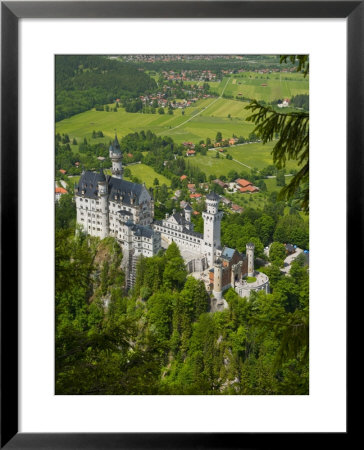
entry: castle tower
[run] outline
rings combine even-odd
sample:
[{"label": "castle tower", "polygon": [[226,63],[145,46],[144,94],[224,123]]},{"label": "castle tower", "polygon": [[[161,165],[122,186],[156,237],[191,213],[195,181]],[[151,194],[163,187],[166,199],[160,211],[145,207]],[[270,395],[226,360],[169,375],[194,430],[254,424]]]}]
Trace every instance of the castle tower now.
[{"label": "castle tower", "polygon": [[214,265],[214,280],[213,291],[213,295],[217,300],[221,300],[222,296],[222,265],[220,261],[221,260],[217,260]]},{"label": "castle tower", "polygon": [[122,167],[122,156],[119,143],[117,137],[115,133],[115,138],[113,144],[110,146],[109,151],[110,157],[112,161],[112,176],[119,179],[122,179],[123,168]]},{"label": "castle tower", "polygon": [[101,239],[107,237],[109,233],[109,219],[108,196],[108,185],[104,174],[102,168],[100,171],[101,178],[98,182],[98,195],[100,199],[101,213]]},{"label": "castle tower", "polygon": [[248,260],[248,275],[249,277],[253,277],[254,275],[254,251],[255,247],[253,243],[247,243],[246,246],[246,253]]},{"label": "castle tower", "polygon": [[187,204],[184,209],[185,219],[187,222],[191,222],[192,209],[190,205],[188,204]]},{"label": "castle tower", "polygon": [[214,191],[206,195],[206,211],[202,213],[202,215],[204,222],[203,247],[203,251],[207,256],[207,260],[210,268],[213,264],[215,259],[216,249],[221,246],[221,220],[223,215],[223,211],[218,211],[218,207],[220,198]]}]

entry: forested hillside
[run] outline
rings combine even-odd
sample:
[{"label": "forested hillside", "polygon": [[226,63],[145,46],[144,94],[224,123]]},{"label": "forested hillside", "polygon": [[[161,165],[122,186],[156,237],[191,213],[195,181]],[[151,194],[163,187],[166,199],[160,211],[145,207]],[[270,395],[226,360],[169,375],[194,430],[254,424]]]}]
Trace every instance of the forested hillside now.
[{"label": "forested hillside", "polygon": [[269,394],[308,394],[308,306],[309,284],[307,268],[300,257],[292,264],[290,275],[286,276],[278,270],[282,264],[278,250],[268,269],[272,293],[268,295],[263,292],[252,295],[249,300],[240,297],[231,289],[224,295],[230,308],[222,312],[209,313],[209,298],[203,283],[188,275],[176,244],[154,257],[141,259],[138,265],[136,286],[127,293],[124,288],[124,275],[120,267],[123,253],[113,237],[102,240],[81,234],[75,238],[75,210],[70,196],[65,196],[57,206],[56,215],[56,394],[197,394]]},{"label": "forested hillside", "polygon": [[111,60],[103,56],[91,55],[58,55],[56,58],[55,70],[56,86],[56,122],[63,119],[87,110],[96,106],[111,103],[117,98],[132,97],[147,93],[151,90],[155,89],[156,85],[155,81],[146,74],[140,71],[135,67],[116,60]]}]

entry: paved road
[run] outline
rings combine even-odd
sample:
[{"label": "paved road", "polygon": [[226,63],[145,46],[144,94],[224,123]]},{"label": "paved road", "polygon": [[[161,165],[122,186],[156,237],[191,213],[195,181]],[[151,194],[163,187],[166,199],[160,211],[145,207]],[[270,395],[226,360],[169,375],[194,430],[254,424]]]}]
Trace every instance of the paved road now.
[{"label": "paved road", "polygon": [[288,274],[290,270],[292,262],[297,258],[297,256],[303,252],[303,250],[299,248],[296,248],[296,251],[292,254],[286,257],[285,261],[284,262],[284,266],[281,270],[283,273]]},{"label": "paved road", "polygon": [[165,133],[167,133],[173,130],[178,128],[187,123],[200,114],[207,109],[216,102],[220,99],[221,99],[224,92],[231,78],[229,77],[219,97],[217,98],[207,106],[197,113],[185,121],[178,125],[164,132]]}]

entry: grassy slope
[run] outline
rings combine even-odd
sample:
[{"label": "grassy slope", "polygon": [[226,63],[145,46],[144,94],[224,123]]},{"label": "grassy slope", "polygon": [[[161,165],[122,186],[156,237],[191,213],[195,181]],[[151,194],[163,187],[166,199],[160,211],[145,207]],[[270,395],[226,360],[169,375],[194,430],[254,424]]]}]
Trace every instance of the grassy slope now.
[{"label": "grassy slope", "polygon": [[[234,159],[242,163],[240,164],[233,160],[227,160],[225,154],[219,156],[221,158],[216,158],[216,151],[208,151],[206,156],[198,155],[194,157],[185,158],[190,162],[191,165],[195,165],[203,169],[207,176],[213,174],[217,176],[223,175],[227,175],[229,171],[234,170],[238,172],[243,171],[249,172],[250,168],[262,169],[272,163],[272,158],[271,153],[274,143],[268,143],[264,145],[257,143],[246,144],[228,148],[227,151]],[[287,172],[293,168],[297,168],[297,164],[292,161],[287,161]]]},{"label": "grassy slope", "polygon": [[[76,139],[91,138],[92,131],[102,130],[104,134],[106,142],[113,137],[115,128],[120,137],[132,132],[150,129],[157,134],[171,136],[176,142],[204,140],[208,137],[214,139],[217,131],[221,131],[225,139],[234,135],[247,137],[255,127],[245,119],[251,113],[245,110],[246,103],[234,100],[210,98],[198,101],[193,107],[184,109],[184,116],[181,109],[175,110],[173,115],[127,113],[124,109],[120,108],[117,113],[91,110],[56,123],[56,132],[68,134]],[[299,74],[277,73],[268,75],[251,73],[233,75],[230,81],[225,77],[222,82],[210,82],[211,87],[220,93],[227,84],[225,93],[236,96],[240,91],[246,97],[256,98],[267,101],[279,98],[290,97],[299,93],[308,93],[309,82]],[[178,126],[191,118],[193,119],[178,127]],[[193,118],[200,110],[202,113]],[[268,84],[263,88],[261,84]],[[207,106],[206,110],[202,111]]]},{"label": "grassy slope", "polygon": [[[254,98],[268,102],[273,100],[285,98],[290,98],[294,95],[308,93],[309,85],[309,80],[304,78],[301,74],[293,73],[279,73],[269,74],[246,73],[238,75],[234,75],[231,82],[228,85],[224,94],[236,96],[240,94],[245,97],[250,98]],[[268,86],[262,86],[262,84],[266,84]]]},{"label": "grassy slope", "polygon": [[[153,186],[154,179],[158,177],[159,185],[165,184],[170,187],[171,181],[162,175],[157,173],[153,168],[144,164],[136,164],[134,165],[130,165],[126,167],[131,171],[132,175],[138,177],[141,182],[144,182],[148,188]],[[129,179],[126,176],[125,179]]]},{"label": "grassy slope", "polygon": [[[195,107],[187,108],[183,116],[181,110],[175,111],[173,115],[127,113],[123,108],[119,108],[117,112],[108,112],[91,110],[56,123],[56,133],[67,133],[71,138],[76,137],[77,141],[82,141],[84,137],[90,139],[93,131],[101,130],[105,136],[105,142],[113,138],[116,128],[119,138],[131,132],[151,129],[150,130],[158,134],[165,135],[172,128],[182,123],[213,101],[214,99],[200,100]],[[181,142],[186,139],[182,137],[177,142]],[[182,127],[176,130],[182,130]],[[169,135],[173,136],[173,132]]]}]

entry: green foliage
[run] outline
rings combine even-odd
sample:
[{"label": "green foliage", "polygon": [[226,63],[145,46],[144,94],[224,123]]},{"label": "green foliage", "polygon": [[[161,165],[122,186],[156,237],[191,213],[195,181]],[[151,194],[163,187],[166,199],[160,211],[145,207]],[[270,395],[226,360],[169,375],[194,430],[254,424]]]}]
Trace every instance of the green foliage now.
[{"label": "green foliage", "polygon": [[[274,164],[280,169],[284,168],[287,160],[297,160],[299,166],[303,166],[291,179],[290,183],[281,190],[281,198],[291,199],[300,187],[304,186],[309,181],[309,114],[306,112],[300,112],[282,113],[276,112],[273,108],[260,105],[257,101],[253,100],[246,108],[251,110],[253,114],[246,119],[251,121],[256,125],[255,132],[258,133],[263,143],[273,140],[278,133],[279,137],[272,151]],[[308,187],[303,190],[302,208],[308,212],[309,192]]]},{"label": "green foliage", "polygon": [[309,240],[309,233],[308,224],[298,215],[287,215],[280,218],[277,224],[274,234],[274,240],[283,243],[289,243],[294,244],[301,248],[306,249],[308,248]]},{"label": "green foliage", "polygon": [[75,205],[72,194],[65,194],[60,197],[59,201],[55,205],[55,225],[56,229],[66,229],[75,227],[76,217],[76,210]]},{"label": "green foliage", "polygon": [[163,282],[166,287],[170,289],[181,289],[183,286],[186,279],[187,273],[183,259],[180,254],[177,244],[173,242],[168,248],[166,252],[165,257],[166,262],[163,274]]},{"label": "green foliage", "polygon": [[56,122],[87,110],[95,106],[113,102],[116,97],[135,97],[138,95],[143,94],[156,87],[155,81],[146,74],[127,64],[124,64],[119,61],[111,60],[104,56],[90,55],[57,55],[55,68],[56,72]]},{"label": "green foliage", "polygon": [[287,255],[286,256],[286,251],[285,247],[283,243],[277,242],[273,242],[270,247],[269,252],[269,258],[272,263],[280,267],[282,267],[284,263],[284,261]]},{"label": "green foliage", "polygon": [[262,242],[264,246],[267,246],[269,242],[271,242],[273,235],[275,224],[274,219],[270,216],[264,213],[261,217],[255,220],[254,224],[256,228],[258,235]]},{"label": "green foliage", "polygon": [[309,71],[309,55],[282,55],[280,58],[280,63],[285,63],[289,62],[286,60],[290,60],[291,64],[296,64],[297,61],[298,63],[297,68],[297,72],[301,72],[302,71],[305,78],[308,75]]},{"label": "green foliage", "polygon": [[[232,288],[224,294],[230,309],[208,314],[209,298],[203,282],[186,275],[180,262],[181,258],[176,243],[171,244],[165,253],[151,258],[141,258],[138,264],[136,285],[132,293],[126,296],[123,290],[123,277],[120,271],[121,251],[111,237],[100,241],[96,238],[75,237],[72,230],[60,229],[56,234],[56,393],[79,395],[171,394],[175,395],[228,394],[308,394],[308,273],[301,258],[294,262],[288,276],[272,277],[273,294],[255,293],[249,300],[239,297]],[[273,271],[273,265],[266,268]]]}]

